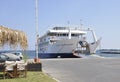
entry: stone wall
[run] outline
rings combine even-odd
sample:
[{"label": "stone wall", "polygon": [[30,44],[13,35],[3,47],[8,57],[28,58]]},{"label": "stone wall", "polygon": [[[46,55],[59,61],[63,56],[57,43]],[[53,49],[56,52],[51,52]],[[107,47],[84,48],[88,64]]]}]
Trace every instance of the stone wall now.
[{"label": "stone wall", "polygon": [[[28,63],[27,66],[27,71],[42,71],[42,63]],[[4,64],[0,64],[0,72],[3,72],[4,70]]]}]

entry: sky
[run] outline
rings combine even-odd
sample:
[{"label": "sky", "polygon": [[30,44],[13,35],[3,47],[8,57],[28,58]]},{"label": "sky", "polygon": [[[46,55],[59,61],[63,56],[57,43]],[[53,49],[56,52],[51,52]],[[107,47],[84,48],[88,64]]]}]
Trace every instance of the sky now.
[{"label": "sky", "polygon": [[[39,25],[38,29],[38,33],[40,36],[44,34],[51,26],[56,25],[66,25],[68,22],[69,20],[71,26],[72,25],[80,25],[81,23],[85,26],[90,26],[95,31],[97,38],[102,38],[101,47],[101,48],[114,49],[112,48],[120,49],[120,6],[120,0],[38,0],[38,25]],[[35,48],[36,34],[35,15],[35,0],[0,0],[0,25],[2,25],[10,28],[24,31],[27,34],[29,47],[27,48],[30,50],[34,50]]]}]

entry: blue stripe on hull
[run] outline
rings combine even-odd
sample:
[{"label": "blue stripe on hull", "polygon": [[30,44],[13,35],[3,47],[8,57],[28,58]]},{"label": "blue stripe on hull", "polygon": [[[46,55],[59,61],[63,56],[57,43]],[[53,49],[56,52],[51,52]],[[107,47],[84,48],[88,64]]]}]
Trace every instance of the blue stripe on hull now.
[{"label": "blue stripe on hull", "polygon": [[39,58],[57,58],[59,56],[62,58],[81,58],[77,56],[76,56],[71,53],[40,53],[38,54]]}]

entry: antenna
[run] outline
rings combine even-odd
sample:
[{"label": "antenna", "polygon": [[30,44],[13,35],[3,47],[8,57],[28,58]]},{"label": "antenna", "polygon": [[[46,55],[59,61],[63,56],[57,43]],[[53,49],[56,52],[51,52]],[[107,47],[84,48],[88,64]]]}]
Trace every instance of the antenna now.
[{"label": "antenna", "polygon": [[67,21],[68,26],[70,23],[70,21]]},{"label": "antenna", "polygon": [[67,21],[67,27],[69,30],[70,21]]},{"label": "antenna", "polygon": [[83,27],[82,20],[81,18],[80,20],[80,28],[82,28]]}]

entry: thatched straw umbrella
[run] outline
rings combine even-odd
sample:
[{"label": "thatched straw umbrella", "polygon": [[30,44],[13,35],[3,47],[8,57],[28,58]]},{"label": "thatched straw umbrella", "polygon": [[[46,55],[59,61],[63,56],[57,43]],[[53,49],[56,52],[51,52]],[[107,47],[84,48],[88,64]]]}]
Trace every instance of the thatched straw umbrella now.
[{"label": "thatched straw umbrella", "polygon": [[11,48],[15,48],[19,46],[21,46],[19,47],[23,49],[23,50],[27,49],[28,45],[27,38],[26,34],[22,31],[15,30],[2,26],[0,26],[0,47],[2,47],[6,44],[10,46]]}]

